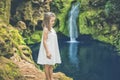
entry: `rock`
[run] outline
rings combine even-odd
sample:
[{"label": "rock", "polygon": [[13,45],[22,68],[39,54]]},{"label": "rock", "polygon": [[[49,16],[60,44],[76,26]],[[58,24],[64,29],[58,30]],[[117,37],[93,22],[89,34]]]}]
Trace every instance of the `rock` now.
[{"label": "rock", "polygon": [[[45,80],[45,73],[41,70],[36,67],[35,64],[32,64],[24,60],[19,60],[21,61],[17,60],[19,61],[13,60],[17,57],[15,56],[14,55],[11,59],[19,68],[20,72],[22,75],[22,77],[23,75],[26,80]],[[53,76],[55,80],[73,80],[73,79],[68,77],[64,74],[60,72],[56,73],[54,73]]]},{"label": "rock", "polygon": [[10,15],[10,10],[11,4],[11,0],[0,0],[0,24],[2,22],[9,23]]},{"label": "rock", "polygon": [[18,21],[17,23],[17,27],[22,30],[26,29],[26,24],[22,21]]},{"label": "rock", "polygon": [[2,56],[0,56],[0,80],[25,80],[23,76],[20,74],[18,66],[14,64],[11,60],[6,58]]}]

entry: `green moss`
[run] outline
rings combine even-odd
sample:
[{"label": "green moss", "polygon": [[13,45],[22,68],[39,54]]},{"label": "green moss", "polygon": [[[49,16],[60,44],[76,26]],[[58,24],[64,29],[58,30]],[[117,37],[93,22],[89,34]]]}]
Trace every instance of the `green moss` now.
[{"label": "green moss", "polygon": [[[95,28],[93,27],[95,23],[95,20],[91,20],[95,17],[99,15],[98,14],[102,11],[100,10],[97,11],[93,10],[88,10],[90,11],[86,11],[80,14],[79,17],[79,30],[81,34],[90,34],[95,33],[94,30],[95,32]],[[91,24],[89,25],[88,23],[89,23]],[[89,21],[90,21],[90,22],[86,22]],[[90,20],[88,20],[88,19],[89,19]]]},{"label": "green moss", "polygon": [[[100,17],[99,18],[99,13],[103,10],[97,10],[99,11],[93,10],[89,10],[84,12],[79,15],[79,24],[80,28],[79,26],[80,32],[82,34],[91,34],[95,40],[96,39],[97,39],[104,42],[111,43],[112,45],[113,37],[110,33],[109,35],[110,30],[110,26],[104,22],[104,27],[105,25],[104,29],[101,25],[100,28],[98,24],[100,24],[99,21],[98,21]],[[89,23],[88,21],[89,18]]]},{"label": "green moss", "polygon": [[[22,36],[21,37],[17,29],[15,30],[16,29],[12,29],[8,31],[12,34],[11,36],[13,40],[14,38],[14,41],[21,45],[22,45],[26,44],[23,39]],[[16,36],[17,36],[17,37],[16,38]]]},{"label": "green moss", "polygon": [[64,0],[62,1],[63,3],[63,7],[61,7],[63,8],[57,7],[61,9],[59,9],[60,11],[61,12],[57,14],[57,18],[59,19],[59,31],[67,35],[68,33],[66,26],[67,28],[66,24],[66,21],[69,10],[70,9],[72,0]]},{"label": "green moss", "polygon": [[80,1],[81,5],[81,6],[88,5],[88,4],[90,0],[77,0]]},{"label": "green moss", "polygon": [[104,42],[109,43],[117,47],[119,51],[120,43],[119,45],[120,38],[119,34],[120,34],[118,29],[118,25],[116,24],[109,24],[106,20],[105,22],[105,17],[102,17],[100,14],[104,12],[102,9],[94,10],[96,9],[90,9],[92,10],[87,10],[81,13],[80,12],[79,19],[79,28],[80,34],[88,34],[92,35],[93,38],[97,40],[103,41]]},{"label": "green moss", "polygon": [[10,12],[11,0],[4,0],[0,1],[0,18],[3,18],[1,19],[0,20],[0,22],[4,22],[9,23],[10,16]]},{"label": "green moss", "polygon": [[[0,42],[1,40],[0,44],[4,45],[0,47],[0,55],[4,56],[8,58],[14,54],[15,53],[19,55],[20,55],[21,58],[27,61],[32,63],[31,51],[29,47],[26,46],[24,41],[22,37],[19,33],[17,29],[14,28],[10,25],[1,24],[0,27],[1,27],[0,30],[0,40],[1,38]],[[25,56],[25,53],[28,51],[29,56]],[[16,50],[17,51],[14,51],[14,47]],[[27,50],[27,51],[26,51],[23,50]]]}]

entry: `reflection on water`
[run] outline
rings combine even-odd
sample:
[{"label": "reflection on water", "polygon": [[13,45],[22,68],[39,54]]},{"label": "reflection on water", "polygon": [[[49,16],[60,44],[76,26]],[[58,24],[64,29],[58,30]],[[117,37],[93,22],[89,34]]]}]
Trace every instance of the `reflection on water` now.
[{"label": "reflection on water", "polygon": [[108,45],[105,44],[100,42],[95,41],[91,41],[85,42],[87,41],[82,41],[82,43],[70,43],[60,42],[60,49],[62,60],[63,61],[61,65],[59,65],[55,71],[60,71],[66,74],[66,75],[71,77],[75,80],[120,80],[120,75],[119,77],[120,71],[120,58],[114,50],[112,46]]},{"label": "reflection on water", "polygon": [[77,69],[79,66],[78,67],[79,62],[77,52],[78,54],[78,43],[69,43],[69,58],[72,65],[73,63],[74,67],[75,65]]}]

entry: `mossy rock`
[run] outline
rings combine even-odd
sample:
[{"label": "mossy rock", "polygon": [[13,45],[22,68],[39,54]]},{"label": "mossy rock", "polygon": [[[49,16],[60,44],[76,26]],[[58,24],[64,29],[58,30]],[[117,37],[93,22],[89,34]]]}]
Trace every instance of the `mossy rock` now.
[{"label": "mossy rock", "polygon": [[1,0],[0,3],[0,24],[2,22],[6,22],[8,25],[10,17],[10,12],[11,0]]},{"label": "mossy rock", "polygon": [[[24,41],[22,37],[19,33],[19,31],[10,25],[2,24],[0,26],[0,44],[4,45],[0,47],[1,48],[0,51],[0,56],[4,56],[5,57],[10,58],[14,53],[20,55],[21,58],[29,62],[33,63],[31,55],[32,52],[29,47],[27,47],[25,42]],[[26,51],[28,53],[26,57]],[[29,53],[29,57],[28,55]]]},{"label": "mossy rock", "polygon": [[13,62],[8,59],[4,57],[0,57],[0,65],[1,63],[0,70],[0,80],[25,80],[23,76],[21,76],[20,72],[19,74],[19,69],[18,68]]},{"label": "mossy rock", "polygon": [[[14,42],[15,43],[21,45],[25,44],[24,40],[22,38],[19,34],[18,30],[10,26],[8,26],[4,23],[0,25],[0,44],[3,46],[0,46],[1,51],[0,49],[0,55],[4,56],[8,56],[13,55],[14,52],[12,50],[13,47],[15,47]],[[14,43],[12,43],[13,41]]]}]

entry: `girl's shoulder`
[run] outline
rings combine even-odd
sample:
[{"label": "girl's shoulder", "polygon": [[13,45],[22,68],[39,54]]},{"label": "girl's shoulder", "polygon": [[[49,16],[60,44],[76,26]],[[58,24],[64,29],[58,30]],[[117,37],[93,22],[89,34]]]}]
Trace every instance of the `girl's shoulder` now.
[{"label": "girl's shoulder", "polygon": [[43,32],[48,32],[49,31],[48,28],[44,27],[43,30]]}]

